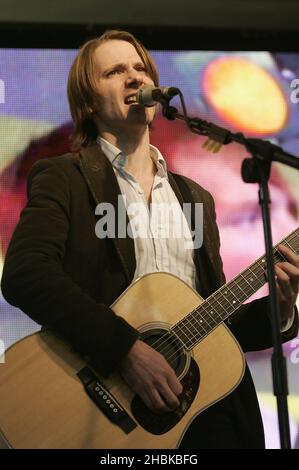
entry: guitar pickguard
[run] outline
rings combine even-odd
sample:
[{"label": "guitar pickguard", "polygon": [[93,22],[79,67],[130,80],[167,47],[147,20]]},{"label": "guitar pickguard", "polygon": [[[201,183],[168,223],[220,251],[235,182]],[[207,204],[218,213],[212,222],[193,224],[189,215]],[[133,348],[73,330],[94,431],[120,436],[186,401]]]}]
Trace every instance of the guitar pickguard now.
[{"label": "guitar pickguard", "polygon": [[139,425],[152,434],[160,435],[166,433],[177,424],[189,409],[196,395],[200,385],[200,371],[196,362],[191,358],[189,369],[181,381],[183,387],[183,391],[180,400],[180,406],[175,411],[161,414],[157,414],[149,410],[139,397],[136,395],[132,401],[131,406],[132,414]]}]

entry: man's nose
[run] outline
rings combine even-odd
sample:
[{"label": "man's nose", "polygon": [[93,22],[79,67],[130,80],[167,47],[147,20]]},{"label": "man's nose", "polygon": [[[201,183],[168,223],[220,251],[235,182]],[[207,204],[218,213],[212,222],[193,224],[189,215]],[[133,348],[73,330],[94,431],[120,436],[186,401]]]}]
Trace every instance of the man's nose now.
[{"label": "man's nose", "polygon": [[141,72],[135,69],[130,69],[128,72],[126,81],[128,86],[139,86],[143,84],[144,84],[144,74]]}]

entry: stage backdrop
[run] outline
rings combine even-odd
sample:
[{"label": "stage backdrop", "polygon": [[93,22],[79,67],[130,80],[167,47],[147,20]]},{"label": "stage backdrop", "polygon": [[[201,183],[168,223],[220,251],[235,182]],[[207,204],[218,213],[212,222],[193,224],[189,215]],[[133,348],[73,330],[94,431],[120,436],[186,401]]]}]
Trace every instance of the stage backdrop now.
[{"label": "stage backdrop", "polygon": [[[183,92],[189,116],[198,116],[246,134],[270,139],[291,153],[299,154],[299,92],[295,80],[299,75],[299,54],[258,52],[184,51],[152,51],[158,65],[162,86],[176,86]],[[67,73],[75,55],[75,50],[1,49],[0,54],[0,218],[1,265],[13,230],[26,200],[26,177],[33,163],[38,159],[58,155],[68,151],[71,126],[66,96]],[[157,145],[164,155],[171,170],[185,174],[210,190],[215,199],[221,239],[221,252],[228,281],[264,252],[263,234],[256,186],[243,183],[240,174],[240,164],[247,153],[235,143],[224,147],[215,155],[202,148],[205,139],[190,133],[182,122],[169,122],[159,114],[152,129],[152,143]],[[272,169],[271,184],[273,236],[275,244],[298,225],[299,187],[297,172],[276,164]],[[272,397],[272,385],[270,363],[271,351],[247,355],[258,391],[266,432],[267,447],[279,447],[275,402]],[[7,348],[17,340],[39,329],[23,312],[8,305],[1,296],[0,337],[2,347]],[[292,443],[299,448],[299,338],[285,346],[289,376],[289,397]],[[175,98],[173,105],[179,105]]]}]

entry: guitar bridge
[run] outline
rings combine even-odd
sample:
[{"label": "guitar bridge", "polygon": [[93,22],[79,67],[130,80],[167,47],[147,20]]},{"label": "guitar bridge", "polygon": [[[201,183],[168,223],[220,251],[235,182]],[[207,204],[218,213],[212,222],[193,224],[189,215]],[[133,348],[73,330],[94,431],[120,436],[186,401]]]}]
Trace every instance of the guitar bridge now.
[{"label": "guitar bridge", "polygon": [[135,422],[108,390],[89,367],[83,367],[77,374],[77,375],[83,384],[86,392],[96,405],[106,416],[110,421],[117,425],[127,434],[128,434],[137,426]]}]

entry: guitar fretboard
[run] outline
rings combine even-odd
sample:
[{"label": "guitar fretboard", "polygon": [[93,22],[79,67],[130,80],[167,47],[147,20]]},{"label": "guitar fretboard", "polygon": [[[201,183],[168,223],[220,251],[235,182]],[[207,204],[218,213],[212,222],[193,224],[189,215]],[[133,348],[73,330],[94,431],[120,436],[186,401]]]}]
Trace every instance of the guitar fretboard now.
[{"label": "guitar fretboard", "polygon": [[[191,350],[194,346],[236,311],[247,299],[261,288],[266,282],[266,259],[265,255],[261,257],[236,277],[216,291],[201,304],[176,324],[172,329],[182,342],[187,350]],[[284,239],[273,248],[274,263],[286,260],[283,256],[277,249],[277,245],[284,245],[288,247],[297,254],[299,254],[299,227]]]}]

